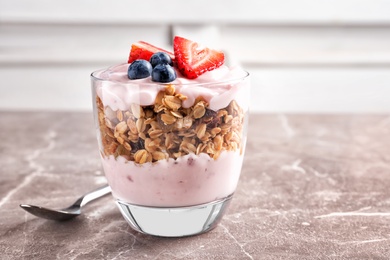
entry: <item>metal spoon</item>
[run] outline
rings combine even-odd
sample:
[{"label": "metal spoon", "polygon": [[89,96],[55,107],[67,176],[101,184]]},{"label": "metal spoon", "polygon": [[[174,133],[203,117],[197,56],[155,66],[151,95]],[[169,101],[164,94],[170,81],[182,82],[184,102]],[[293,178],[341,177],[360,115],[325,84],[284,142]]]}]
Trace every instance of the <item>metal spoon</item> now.
[{"label": "metal spoon", "polygon": [[106,185],[84,195],[78,199],[70,206],[66,208],[60,210],[56,210],[28,204],[21,204],[20,207],[30,213],[38,217],[44,218],[49,220],[64,221],[69,220],[80,215],[81,213],[81,207],[90,202],[106,195],[111,192],[110,186]]}]

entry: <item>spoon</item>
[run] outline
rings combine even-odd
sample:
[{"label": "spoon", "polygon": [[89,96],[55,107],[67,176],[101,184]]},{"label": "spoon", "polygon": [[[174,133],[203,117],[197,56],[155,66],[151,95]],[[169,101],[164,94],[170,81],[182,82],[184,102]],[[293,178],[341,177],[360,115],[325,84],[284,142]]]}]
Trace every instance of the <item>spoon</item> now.
[{"label": "spoon", "polygon": [[21,204],[20,207],[30,213],[38,217],[39,217],[51,220],[60,221],[64,221],[69,220],[80,215],[81,213],[81,207],[92,201],[102,197],[106,195],[111,192],[110,186],[105,185],[82,196],[78,199],[70,206],[64,209],[56,210],[38,206],[26,204]]}]

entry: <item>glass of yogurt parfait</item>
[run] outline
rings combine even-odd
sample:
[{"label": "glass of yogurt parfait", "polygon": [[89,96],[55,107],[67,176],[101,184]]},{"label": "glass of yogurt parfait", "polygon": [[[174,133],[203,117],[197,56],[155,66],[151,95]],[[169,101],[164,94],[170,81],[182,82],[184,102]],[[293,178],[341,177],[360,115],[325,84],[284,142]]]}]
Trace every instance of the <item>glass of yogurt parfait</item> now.
[{"label": "glass of yogurt parfait", "polygon": [[[174,54],[143,42],[133,44],[128,63],[93,72],[91,76],[94,113],[100,152],[104,171],[116,202],[123,216],[132,228],[143,233],[157,236],[170,237],[188,236],[203,233],[215,227],[221,219],[231,200],[239,179],[244,155],[248,117],[249,87],[249,74],[238,66],[229,68],[220,61],[220,52],[206,48],[200,48],[197,43],[180,37],[174,37]],[[169,61],[164,61],[164,57],[156,60],[168,68],[158,68],[151,56],[162,51],[167,54]],[[150,62],[152,68],[146,63],[146,74],[143,65],[135,65],[139,60]]]}]

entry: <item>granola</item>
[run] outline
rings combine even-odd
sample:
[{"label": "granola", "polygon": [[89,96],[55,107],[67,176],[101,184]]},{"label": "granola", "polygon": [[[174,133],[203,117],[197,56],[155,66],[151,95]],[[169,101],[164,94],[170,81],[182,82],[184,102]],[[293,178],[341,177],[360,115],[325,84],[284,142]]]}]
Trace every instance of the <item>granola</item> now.
[{"label": "granola", "polygon": [[141,164],[149,162],[154,162],[171,158],[175,159],[190,153],[198,154],[205,153],[216,161],[222,151],[234,151],[239,150],[242,154],[242,144],[244,113],[242,109],[234,100],[225,108],[215,111],[208,109],[208,103],[200,97],[195,101],[194,105],[188,108],[182,107],[182,102],[187,98],[180,93],[176,93],[174,85],[167,85],[164,91],[158,93],[154,105],[148,106],[141,106],[133,103],[128,111],[114,111],[109,107],[104,105],[98,95],[96,98],[101,138],[104,156],[123,156],[128,160]]}]

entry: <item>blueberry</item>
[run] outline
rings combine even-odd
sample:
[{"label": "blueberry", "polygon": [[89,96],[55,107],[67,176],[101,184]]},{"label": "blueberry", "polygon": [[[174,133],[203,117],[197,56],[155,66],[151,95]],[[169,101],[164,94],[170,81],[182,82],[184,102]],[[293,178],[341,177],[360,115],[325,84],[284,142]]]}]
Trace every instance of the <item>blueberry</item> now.
[{"label": "blueberry", "polygon": [[172,66],[173,65],[172,61],[170,57],[167,53],[163,52],[157,52],[152,55],[150,59],[150,62],[153,68],[159,64],[168,64]]},{"label": "blueberry", "polygon": [[153,68],[149,62],[145,60],[140,59],[132,62],[128,68],[128,78],[131,79],[140,79],[145,78],[150,76]]},{"label": "blueberry", "polygon": [[175,80],[176,78],[176,73],[172,66],[171,66],[167,64],[159,64],[155,66],[152,72],[152,81],[164,83],[167,83]]}]

